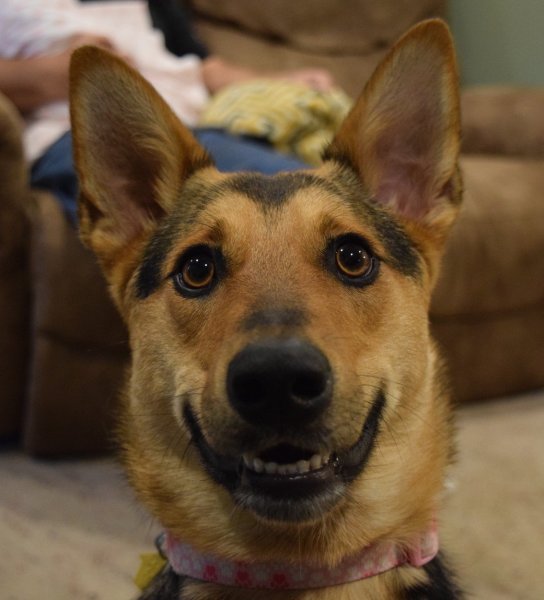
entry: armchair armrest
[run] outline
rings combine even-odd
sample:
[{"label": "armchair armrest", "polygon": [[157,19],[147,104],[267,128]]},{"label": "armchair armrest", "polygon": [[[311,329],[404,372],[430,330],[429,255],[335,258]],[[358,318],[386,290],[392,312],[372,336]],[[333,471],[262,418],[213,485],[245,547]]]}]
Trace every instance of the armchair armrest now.
[{"label": "armchair armrest", "polygon": [[463,152],[474,154],[490,154],[537,158],[544,157],[544,88],[524,88],[508,86],[503,87],[489,86],[478,86],[464,91],[462,95],[463,137]]},{"label": "armchair armrest", "polygon": [[28,224],[25,211],[29,203],[30,193],[22,145],[22,124],[18,112],[10,101],[0,93],[0,357],[2,368],[2,384],[0,392],[0,438],[8,438],[16,436],[20,430],[25,380],[28,343],[29,297],[27,256]]}]

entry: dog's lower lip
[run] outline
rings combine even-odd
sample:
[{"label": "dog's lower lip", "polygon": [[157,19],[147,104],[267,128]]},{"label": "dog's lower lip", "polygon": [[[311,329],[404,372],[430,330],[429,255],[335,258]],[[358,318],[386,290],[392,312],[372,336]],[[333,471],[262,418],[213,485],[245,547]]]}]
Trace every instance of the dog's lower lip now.
[{"label": "dog's lower lip", "polygon": [[264,472],[258,473],[244,466],[241,474],[241,487],[263,497],[267,497],[271,500],[283,500],[288,499],[292,501],[316,497],[334,483],[336,476],[333,460],[318,469],[303,473],[281,474],[277,473],[271,474]]},{"label": "dog's lower lip", "polygon": [[291,521],[298,521],[312,519],[329,510],[342,497],[345,486],[355,479],[363,469],[374,445],[386,400],[384,392],[378,391],[365,421],[360,437],[354,445],[341,453],[333,454],[322,468],[302,473],[258,473],[246,467],[241,457],[224,456],[216,453],[206,440],[188,402],[183,407],[184,419],[191,433],[193,442],[198,450],[203,466],[214,480],[225,487],[241,505],[268,519]]}]

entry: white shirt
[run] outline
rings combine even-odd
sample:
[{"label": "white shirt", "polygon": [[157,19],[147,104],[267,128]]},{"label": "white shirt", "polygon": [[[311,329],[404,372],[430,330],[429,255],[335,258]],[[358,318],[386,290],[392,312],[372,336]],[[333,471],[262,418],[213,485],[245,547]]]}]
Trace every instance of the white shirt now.
[{"label": "white shirt", "polygon": [[[134,65],[154,86],[170,105],[181,120],[190,126],[195,124],[208,99],[208,94],[202,78],[201,61],[197,56],[176,57],[166,51],[161,33],[152,29],[146,3],[139,0],[79,3],[75,0],[0,0],[0,57],[6,59],[20,59],[64,51],[73,36],[79,34],[103,35],[109,39],[121,53],[129,57]],[[27,117],[24,138],[25,151],[28,159],[33,160],[40,156],[46,148],[70,128],[68,102],[58,102],[43,107]]]}]

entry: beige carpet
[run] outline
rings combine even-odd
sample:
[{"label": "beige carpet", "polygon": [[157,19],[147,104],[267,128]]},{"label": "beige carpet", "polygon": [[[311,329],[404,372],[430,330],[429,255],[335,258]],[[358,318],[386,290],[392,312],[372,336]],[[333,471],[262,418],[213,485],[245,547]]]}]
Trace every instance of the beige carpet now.
[{"label": "beige carpet", "polygon": [[[16,452],[3,451],[0,455],[0,600],[128,600],[136,594],[131,579],[138,566],[138,554],[151,548],[157,527],[134,502],[118,468],[109,460],[46,462],[33,461]],[[459,413],[459,461],[453,472],[455,487],[450,497],[442,534],[451,549],[464,585],[476,600],[542,600],[544,596],[544,392],[466,407]]]}]

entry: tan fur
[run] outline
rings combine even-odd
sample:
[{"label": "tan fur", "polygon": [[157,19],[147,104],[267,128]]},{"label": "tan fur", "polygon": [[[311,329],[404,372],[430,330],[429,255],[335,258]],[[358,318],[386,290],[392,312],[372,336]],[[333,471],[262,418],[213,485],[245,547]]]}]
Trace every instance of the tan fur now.
[{"label": "tan fur", "polygon": [[[428,308],[445,236],[457,212],[461,185],[457,169],[459,130],[456,68],[447,29],[435,21],[422,24],[404,37],[377,71],[329,150],[329,159],[314,174],[332,186],[311,185],[297,191],[279,208],[266,212],[242,192],[213,193],[236,176],[217,173],[204,152],[150,87],[122,62],[95,49],[77,51],[72,67],[72,113],[76,159],[81,185],[81,235],[101,259],[115,299],[129,327],[133,364],[126,392],[122,434],[128,476],[143,502],[165,527],[202,550],[238,560],[306,560],[332,566],[368,544],[384,539],[405,543],[424,529],[439,507],[444,471],[452,456],[450,410],[439,359],[428,330]],[[205,474],[181,416],[181,398],[188,397],[207,441],[220,453],[236,452],[237,436],[246,426],[225,399],[225,374],[231,358],[249,342],[265,334],[289,334],[287,326],[269,325],[247,332],[240,325],[246,316],[260,307],[303,310],[309,319],[295,331],[325,351],[335,374],[335,396],[326,418],[331,433],[327,448],[347,448],[357,441],[378,386],[385,381],[387,404],[375,451],[344,499],[318,521],[293,524],[267,521],[235,506],[229,493]],[[183,300],[167,282],[145,299],[136,299],[136,270],[148,241],[182,196],[188,199],[204,194],[212,198],[174,239],[162,266],[161,279],[165,283],[184,250],[196,244],[217,244],[229,258],[229,276],[205,302]],[[378,199],[383,213],[403,227],[417,248],[424,267],[419,277],[409,277],[388,265],[388,249],[377,228],[341,196],[346,172],[340,158],[350,159],[367,199]],[[347,232],[358,233],[385,259],[378,279],[361,294],[341,284],[319,262],[324,241]],[[420,194],[420,202],[388,195],[390,187],[381,185],[392,174],[384,156],[396,132],[417,126],[403,120],[430,108],[430,147],[422,154],[428,165],[421,176],[416,165],[407,195]],[[408,566],[367,580],[328,590],[281,593],[281,599],[397,599],[403,589],[426,576]],[[182,598],[189,600],[274,600],[279,593],[223,589],[195,582],[185,587]],[[421,84],[433,88],[429,94],[439,102],[422,108],[412,96]],[[131,149],[123,144],[127,135],[138,150],[136,167],[131,162]],[[397,81],[398,70],[412,69],[407,85]]]}]

